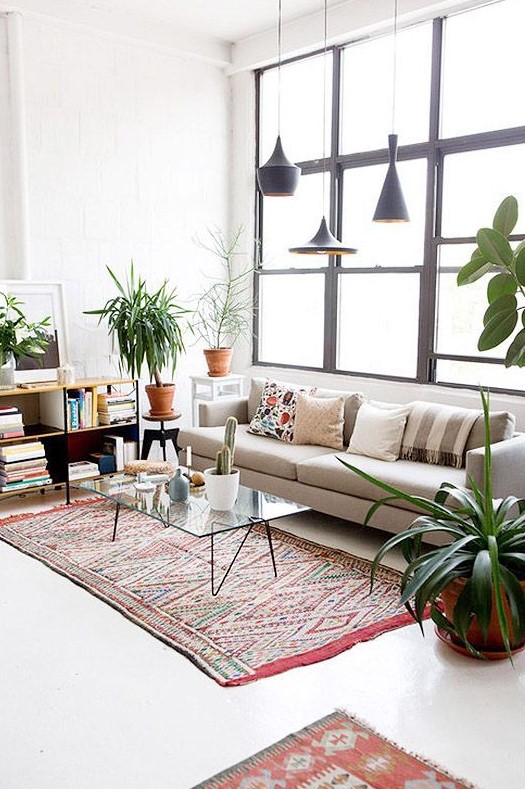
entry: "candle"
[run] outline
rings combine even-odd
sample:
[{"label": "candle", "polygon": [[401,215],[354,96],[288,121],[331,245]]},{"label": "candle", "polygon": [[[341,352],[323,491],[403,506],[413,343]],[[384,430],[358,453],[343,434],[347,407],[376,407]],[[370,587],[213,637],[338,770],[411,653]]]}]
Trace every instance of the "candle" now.
[{"label": "candle", "polygon": [[186,464],[188,468],[191,467],[192,457],[192,450],[191,446],[187,446],[186,451]]}]

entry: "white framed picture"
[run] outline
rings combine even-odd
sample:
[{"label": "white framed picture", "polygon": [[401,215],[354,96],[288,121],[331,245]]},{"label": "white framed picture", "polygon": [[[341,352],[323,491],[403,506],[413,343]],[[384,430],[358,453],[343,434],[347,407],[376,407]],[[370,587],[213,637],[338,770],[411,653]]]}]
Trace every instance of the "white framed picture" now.
[{"label": "white framed picture", "polygon": [[50,381],[57,379],[57,368],[63,365],[68,360],[67,333],[63,291],[63,285],[59,282],[37,282],[26,280],[0,280],[0,292],[12,294],[23,303],[22,309],[28,321],[37,322],[49,315],[51,319],[49,330],[49,344],[45,353],[38,356],[38,358],[24,357],[18,361],[15,376],[15,383]]}]

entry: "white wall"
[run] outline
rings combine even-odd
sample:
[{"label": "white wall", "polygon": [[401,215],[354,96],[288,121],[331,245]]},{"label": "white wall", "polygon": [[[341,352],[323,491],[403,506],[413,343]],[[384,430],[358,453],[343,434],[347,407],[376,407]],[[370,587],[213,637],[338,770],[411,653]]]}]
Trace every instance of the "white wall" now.
[{"label": "white wall", "polygon": [[[48,18],[26,15],[23,26],[28,162],[30,278],[34,280],[58,280],[64,282],[69,336],[69,359],[80,376],[115,374],[106,328],[97,326],[97,318],[83,315],[83,310],[100,307],[116,292],[105,269],[106,263],[123,278],[132,257],[136,268],[156,287],[167,276],[184,300],[198,290],[202,271],[214,263],[194,243],[192,238],[210,224],[225,226],[228,220],[230,103],[229,81],[221,68],[198,59],[177,56],[165,48],[131,41]],[[181,422],[190,422],[188,374],[203,371],[202,352],[193,346],[179,364],[176,379],[178,387],[176,406],[185,413]],[[0,277],[17,276],[3,256]],[[2,205],[9,194],[10,180],[2,175]],[[5,98],[3,79],[0,83],[0,102]]]}]

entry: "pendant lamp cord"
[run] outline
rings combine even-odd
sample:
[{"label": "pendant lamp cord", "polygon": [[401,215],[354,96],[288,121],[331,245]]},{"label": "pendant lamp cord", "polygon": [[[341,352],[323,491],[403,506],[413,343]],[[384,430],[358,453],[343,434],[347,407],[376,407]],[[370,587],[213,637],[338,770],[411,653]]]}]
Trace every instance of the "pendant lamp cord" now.
[{"label": "pendant lamp cord", "polygon": [[398,8],[398,0],[394,0],[394,20],[393,43],[393,75],[392,98],[392,133],[395,133],[395,118],[396,96],[397,72],[397,30]]},{"label": "pendant lamp cord", "polygon": [[326,84],[327,68],[326,64],[327,56],[327,0],[324,0],[324,35],[323,58],[323,106],[322,121],[323,125],[322,132],[323,163],[322,176],[322,202],[323,216],[326,212],[325,197],[326,189],[325,185],[326,175],[326,93],[327,95]]},{"label": "pendant lamp cord", "polygon": [[280,135],[281,127],[281,70],[282,48],[282,0],[279,0],[278,5],[278,116],[277,121],[278,131],[278,135]]}]

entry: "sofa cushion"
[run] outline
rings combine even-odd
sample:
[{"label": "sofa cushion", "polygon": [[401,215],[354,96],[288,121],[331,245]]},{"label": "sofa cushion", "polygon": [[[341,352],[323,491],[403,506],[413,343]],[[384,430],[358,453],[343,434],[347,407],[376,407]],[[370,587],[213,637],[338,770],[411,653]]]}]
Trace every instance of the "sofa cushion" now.
[{"label": "sofa cushion", "polygon": [[[489,413],[489,423],[491,439],[492,444],[512,438],[514,433],[516,420],[514,415],[506,411],[495,411]],[[484,420],[482,412],[475,421],[468,437],[465,449],[468,451],[483,446],[485,441],[484,436]]]},{"label": "sofa cushion", "polygon": [[[278,441],[272,438],[251,434],[248,430],[248,425],[239,424],[237,428],[234,461],[234,465],[239,468],[245,468],[267,474],[293,480],[297,479],[296,470],[296,464],[306,459],[323,454],[333,454],[333,449],[310,445],[299,445]],[[210,459],[210,466],[214,465],[216,453],[222,446],[224,434],[224,427],[217,427],[181,428],[178,441],[181,446],[191,445],[194,455]]]},{"label": "sofa cushion", "polygon": [[341,450],[343,446],[344,397],[332,398],[321,398],[298,392],[297,398],[293,442],[297,444],[310,444],[329,447]]},{"label": "sofa cushion", "polygon": [[361,406],[367,399],[363,393],[359,392],[349,392],[341,390],[335,390],[318,388],[314,396],[321,398],[344,397],[344,414],[343,441],[345,445],[348,445],[351,436],[354,429],[356,419],[358,411]]},{"label": "sofa cushion", "polygon": [[264,385],[259,406],[249,424],[249,431],[255,434],[266,436],[289,442],[293,439],[297,395],[301,392],[313,393],[316,387],[306,388],[282,382],[268,379]]},{"label": "sofa cushion", "polygon": [[409,411],[408,407],[395,407],[391,408],[377,407],[369,403],[364,403],[358,411],[354,430],[349,443],[348,452],[380,459],[384,461],[394,461],[398,459],[404,429]]},{"label": "sofa cushion", "polygon": [[[450,482],[459,486],[465,486],[465,470],[433,465],[412,461],[400,460],[389,463],[362,455],[353,455],[338,453],[334,453],[300,461],[297,466],[297,478],[299,482],[328,490],[351,495],[371,501],[375,501],[388,495],[377,486],[363,479],[342,464],[337,458],[340,457],[346,462],[361,469],[369,474],[410,494],[433,498],[437,490],[444,481]],[[418,508],[400,500],[391,505],[418,512]]]}]

